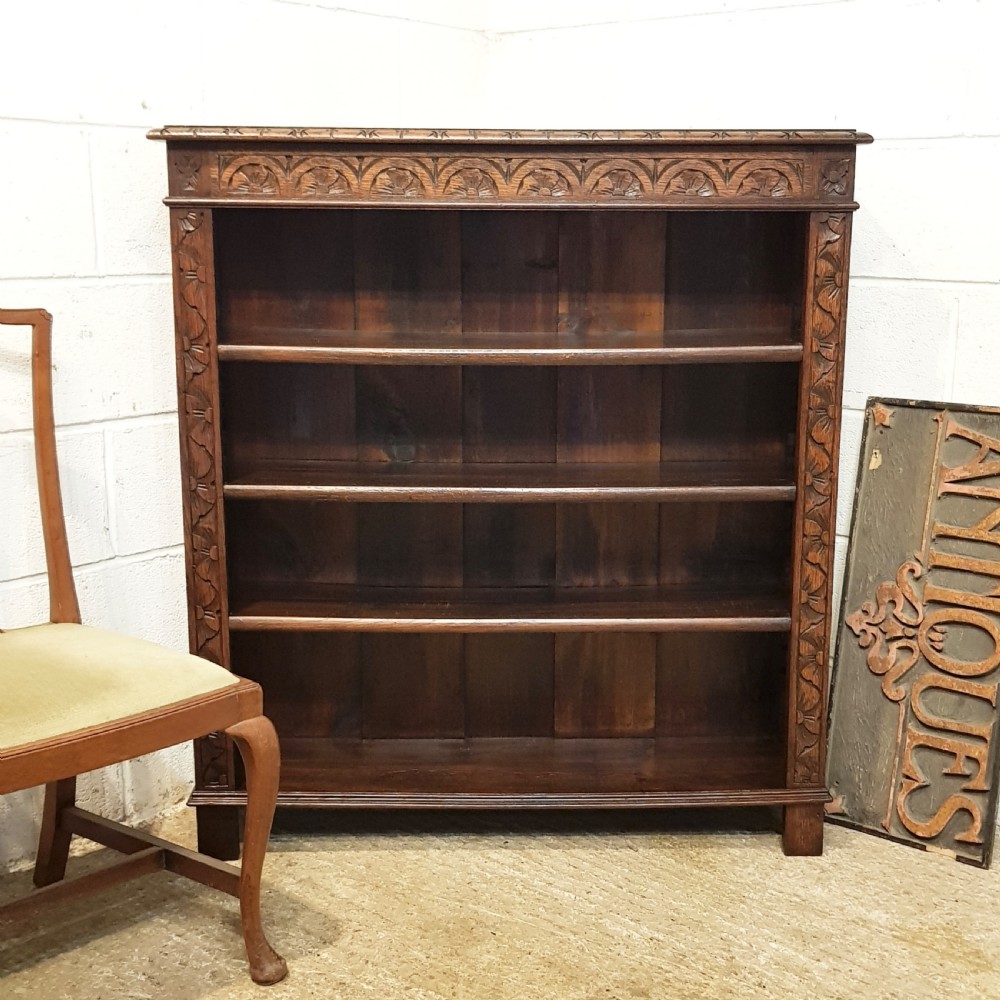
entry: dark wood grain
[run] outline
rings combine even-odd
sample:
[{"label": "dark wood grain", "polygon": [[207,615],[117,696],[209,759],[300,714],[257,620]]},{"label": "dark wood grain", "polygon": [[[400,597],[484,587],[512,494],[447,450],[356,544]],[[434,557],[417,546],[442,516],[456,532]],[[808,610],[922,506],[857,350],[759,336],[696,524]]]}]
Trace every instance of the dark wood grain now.
[{"label": "dark wood grain", "polygon": [[[738,737],[747,738],[767,734],[777,741],[783,737],[788,637],[782,634],[720,632],[703,634],[673,632],[657,636],[656,736],[693,739]],[[733,711],[719,711],[722,705],[733,706]]]},{"label": "dark wood grain", "polygon": [[796,438],[798,366],[784,364],[744,365],[722,364],[696,366],[683,369],[667,366],[663,367],[661,443],[663,461],[715,460],[722,461],[749,461],[764,467],[775,464],[791,467],[794,463],[794,443]]},{"label": "dark wood grain", "polygon": [[288,461],[353,461],[358,455],[356,433],[355,369],[347,366],[308,365],[272,365],[264,363],[223,366],[220,375],[221,438],[224,476],[235,479],[262,463]]},{"label": "dark wood grain", "polygon": [[655,724],[656,636],[650,633],[598,633],[559,635],[555,637],[555,735],[561,737],[596,737],[653,736]]},{"label": "dark wood grain", "polygon": [[537,468],[538,463],[552,462],[556,459],[558,371],[553,367],[485,367],[470,365],[463,369],[463,457],[466,464],[487,463],[528,463]]},{"label": "dark wood grain", "polygon": [[248,500],[226,507],[226,528],[229,545],[229,564],[233,571],[231,593],[237,601],[247,582],[262,579],[292,583],[299,580],[327,584],[350,584],[358,581],[359,508],[354,505],[308,502],[292,505],[274,500]]},{"label": "dark wood grain", "polygon": [[748,592],[785,594],[790,601],[791,585],[791,533],[794,511],[792,504],[724,503],[706,501],[664,504],[659,507],[659,582],[666,585],[744,589]]},{"label": "dark wood grain", "polygon": [[420,213],[389,211],[354,212],[356,324],[357,331],[395,334],[401,331],[424,331],[428,333],[451,334],[461,330],[461,279],[459,219],[457,213]]},{"label": "dark wood grain", "polygon": [[620,462],[657,463],[661,456],[661,372],[657,367],[574,367],[559,370],[557,459],[562,462]]},{"label": "dark wood grain", "polygon": [[438,509],[430,505],[363,504],[358,506],[358,585],[388,588],[413,586],[440,587],[461,587],[463,579],[463,524],[461,507],[448,505]]},{"label": "dark wood grain", "polygon": [[657,583],[658,557],[656,542],[658,535],[659,510],[657,505],[645,503],[622,504],[590,503],[560,505],[557,509],[556,582],[565,588],[649,586]]},{"label": "dark wood grain", "polygon": [[602,212],[598,213],[569,213],[561,217],[559,236],[559,332],[581,335],[614,333],[620,331],[658,332],[664,330],[664,282],[666,217],[664,213],[639,213]]},{"label": "dark wood grain", "polygon": [[363,636],[361,642],[363,689],[363,734],[366,739],[460,737],[464,735],[463,635],[372,634]]},{"label": "dark wood grain", "polygon": [[553,504],[470,504],[464,508],[464,584],[466,588],[489,587],[525,587],[551,585],[556,575],[556,532],[557,509]]},{"label": "dark wood grain", "polygon": [[558,213],[508,212],[461,212],[462,268],[462,310],[463,330],[468,332],[501,331],[548,332],[557,329],[559,302],[559,228],[561,217]]},{"label": "dark wood grain", "polygon": [[414,462],[459,462],[462,458],[462,372],[460,368],[432,366],[411,368],[373,367],[367,366],[356,369],[357,421],[357,457],[363,461],[407,463]]},{"label": "dark wood grain", "polygon": [[806,219],[805,214],[732,212],[714,215],[671,213],[667,231],[665,328],[672,329],[730,327],[748,329],[762,326],[801,331]]},{"label": "dark wood grain", "polygon": [[362,702],[361,689],[360,634],[348,634],[283,632],[234,633],[230,641],[234,671],[260,684],[264,691],[264,709],[282,739],[292,737],[360,737]]},{"label": "dark wood grain", "polygon": [[465,636],[466,702],[466,737],[496,737],[553,736],[554,635],[548,634],[528,633],[524,634],[478,634]]},{"label": "dark wood grain", "polygon": [[307,210],[302,213],[279,209],[262,213],[244,210],[217,213],[214,237],[217,251],[218,342],[243,342],[259,331],[279,326],[314,328],[353,328],[355,310],[353,225],[349,214]]}]

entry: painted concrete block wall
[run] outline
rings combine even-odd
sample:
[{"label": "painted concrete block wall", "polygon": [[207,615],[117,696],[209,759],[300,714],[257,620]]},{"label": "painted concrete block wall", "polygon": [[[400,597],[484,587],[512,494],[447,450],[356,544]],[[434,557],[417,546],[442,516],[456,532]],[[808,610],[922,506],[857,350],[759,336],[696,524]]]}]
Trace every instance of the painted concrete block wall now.
[{"label": "painted concrete block wall", "polygon": [[[874,394],[1000,404],[1000,203],[989,197],[1000,141],[993,49],[1000,30],[1000,4],[986,0],[802,0],[776,5],[773,0],[570,0],[548,3],[488,0],[214,0],[191,12],[162,2],[38,0],[5,15],[6,48],[0,67],[0,304],[45,307],[56,315],[56,408],[71,541],[86,620],[186,648],[168,246],[163,147],[143,139],[146,128],[169,123],[336,124],[466,127],[854,127],[874,133],[878,143],[859,152],[848,347],[838,557],[842,560],[865,398]],[[0,488],[8,530],[0,536],[0,628],[41,620],[48,613],[37,529],[31,522],[34,482],[29,448],[26,337],[0,338]],[[114,816],[146,819],[184,800],[191,779],[189,750],[179,749],[88,777],[84,796]],[[31,854],[40,797],[30,792],[0,799],[0,868]]]},{"label": "painted concrete block wall", "polygon": [[[482,26],[478,7],[447,0],[418,4],[372,0],[352,6],[261,0],[214,0],[199,7],[194,19],[175,5],[100,0],[87,4],[39,0],[4,13],[5,52],[0,62],[0,306],[47,308],[54,316],[56,418],[69,534],[85,621],[187,649],[170,269],[163,146],[144,139],[147,128],[171,122],[316,123],[356,124],[472,120],[487,37],[467,28],[470,10]],[[28,331],[5,328],[0,338],[0,491],[6,529],[0,533],[0,627],[16,627],[47,619],[48,610],[30,435]],[[193,779],[189,745],[87,776],[81,798],[115,819],[146,820],[185,801]],[[39,789],[0,798],[0,869],[32,857],[41,800]]]}]

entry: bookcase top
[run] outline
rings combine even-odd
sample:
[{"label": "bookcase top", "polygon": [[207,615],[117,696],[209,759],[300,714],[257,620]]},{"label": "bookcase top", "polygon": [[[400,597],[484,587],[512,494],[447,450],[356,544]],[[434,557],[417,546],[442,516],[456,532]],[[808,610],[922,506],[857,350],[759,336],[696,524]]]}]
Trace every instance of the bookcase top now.
[{"label": "bookcase top", "polygon": [[494,129],[444,129],[240,126],[184,126],[172,125],[149,131],[147,138],[159,140],[254,142],[336,141],[342,143],[410,143],[431,144],[468,143],[546,145],[550,146],[591,144],[706,145],[856,145],[873,142],[870,135],[850,129],[835,130],[548,130]]}]

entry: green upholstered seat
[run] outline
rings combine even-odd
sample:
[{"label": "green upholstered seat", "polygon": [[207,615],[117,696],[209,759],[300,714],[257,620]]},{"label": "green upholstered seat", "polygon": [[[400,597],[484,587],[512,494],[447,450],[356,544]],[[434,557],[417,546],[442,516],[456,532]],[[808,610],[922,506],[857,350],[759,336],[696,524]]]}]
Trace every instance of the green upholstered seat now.
[{"label": "green upholstered seat", "polygon": [[167,649],[154,643],[79,624],[46,624],[0,632],[0,754],[25,744],[42,741],[134,716],[238,683],[238,678],[223,668],[194,656]]}]

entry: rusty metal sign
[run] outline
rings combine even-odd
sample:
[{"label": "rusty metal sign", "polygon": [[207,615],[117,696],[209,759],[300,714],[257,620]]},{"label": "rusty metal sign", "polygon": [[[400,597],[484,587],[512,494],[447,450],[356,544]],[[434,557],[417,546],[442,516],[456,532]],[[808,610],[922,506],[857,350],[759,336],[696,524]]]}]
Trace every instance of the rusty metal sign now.
[{"label": "rusty metal sign", "polygon": [[997,805],[997,705],[1000,680],[1000,409],[963,407],[925,402],[871,399],[867,409],[831,694],[828,783],[834,797],[828,818],[901,842],[954,855],[960,862],[989,867]]}]

